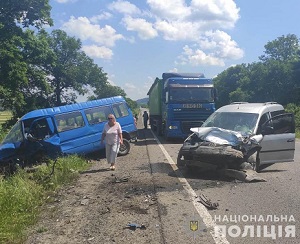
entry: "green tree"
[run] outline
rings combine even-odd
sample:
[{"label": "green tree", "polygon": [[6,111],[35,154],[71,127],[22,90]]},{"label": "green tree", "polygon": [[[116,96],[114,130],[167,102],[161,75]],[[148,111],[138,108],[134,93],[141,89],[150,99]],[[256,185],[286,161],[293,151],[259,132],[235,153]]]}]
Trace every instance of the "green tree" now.
[{"label": "green tree", "polygon": [[249,64],[244,64],[229,68],[217,76],[214,80],[215,87],[218,89],[219,99],[217,105],[220,106],[236,101],[257,102],[275,101],[284,104],[299,102],[300,73],[299,50],[299,45],[297,37],[294,35],[288,35],[277,38],[273,41],[269,42],[265,45],[265,54],[258,58],[262,61]]},{"label": "green tree", "polygon": [[[227,69],[221,73],[215,78],[213,80],[215,87],[216,88],[218,92],[218,96],[217,107],[224,106],[222,105],[229,104],[239,98],[231,92],[233,92],[237,90],[240,86],[240,82],[245,76],[246,71],[247,69],[247,65],[245,64],[240,64],[242,65],[237,65],[233,67],[231,67]],[[232,93],[232,95],[229,94]]]},{"label": "green tree", "polygon": [[[48,38],[50,48],[52,51],[54,56],[54,60],[51,64],[46,66],[45,69],[47,71],[48,75],[47,79],[53,89],[54,93],[50,99],[54,102],[53,106],[58,106],[63,104],[75,102],[76,98],[75,91],[82,95],[87,94],[87,87],[89,86],[102,88],[107,86],[107,78],[106,74],[102,72],[102,68],[98,67],[81,49],[81,41],[72,37],[67,36],[65,32],[61,30],[54,30]],[[42,35],[46,35],[45,31]]]},{"label": "green tree", "polygon": [[260,56],[259,59],[264,62],[271,60],[284,61],[293,61],[298,59],[299,57],[298,53],[299,49],[299,41],[296,35],[292,34],[288,34],[287,36],[282,35],[284,36],[279,37],[276,39],[267,43],[264,47],[265,47],[264,55]]},{"label": "green tree", "polygon": [[98,99],[110,97],[115,96],[121,96],[125,97],[127,96],[124,90],[121,88],[117,86],[114,86],[110,84],[105,85],[107,86],[100,86],[100,88],[97,84],[95,91],[94,90],[95,96],[93,96],[89,97],[90,101],[92,99]]},{"label": "green tree", "polygon": [[3,108],[13,110],[13,117],[18,117],[26,104],[24,93],[32,79],[34,79],[41,74],[39,73],[36,64],[39,55],[33,59],[27,49],[29,46],[33,47],[34,38],[33,31],[28,30],[35,28],[39,29],[45,24],[52,25],[52,20],[50,17],[50,12],[51,8],[47,0],[11,0],[7,1],[0,1],[0,104]]},{"label": "green tree", "polygon": [[22,36],[22,28],[34,27],[38,29],[42,28],[45,25],[53,26],[53,21],[50,16],[51,7],[49,4],[49,0],[4,0],[0,2],[0,41],[8,39],[15,35]]}]

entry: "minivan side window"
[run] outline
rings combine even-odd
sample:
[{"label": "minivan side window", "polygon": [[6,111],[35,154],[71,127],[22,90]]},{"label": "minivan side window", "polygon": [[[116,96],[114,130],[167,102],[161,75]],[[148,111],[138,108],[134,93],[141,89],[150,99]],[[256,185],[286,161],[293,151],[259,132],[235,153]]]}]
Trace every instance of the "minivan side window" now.
[{"label": "minivan side window", "polygon": [[109,106],[100,106],[102,107],[97,107],[89,109],[88,109],[84,111],[87,118],[89,124],[92,125],[97,124],[102,122],[107,121],[107,117],[111,112],[111,110]]},{"label": "minivan side window", "polygon": [[274,111],[270,112],[272,118],[273,117],[274,117],[281,114],[284,114],[286,112],[283,110],[276,110],[278,111]]},{"label": "minivan side window", "polygon": [[291,133],[295,133],[294,119],[292,114],[286,114],[288,113],[284,114],[281,114],[274,117],[273,117],[269,120],[263,125],[265,134],[278,134]]},{"label": "minivan side window", "polygon": [[258,127],[257,134],[261,134],[262,132],[262,126],[268,119],[268,113],[266,113],[262,115],[260,119]]},{"label": "minivan side window", "polygon": [[124,103],[121,103],[113,105],[113,110],[115,114],[115,117],[118,118],[128,116],[129,114],[127,105]]},{"label": "minivan side window", "polygon": [[289,116],[287,113],[285,116],[277,116],[273,118],[272,119],[270,122],[273,126],[273,134],[291,133],[292,133],[296,132],[294,131],[293,122],[292,123],[293,119],[292,115]]},{"label": "minivan side window", "polygon": [[77,128],[82,127],[85,125],[81,112],[76,111],[78,112],[67,113],[63,114],[55,115],[55,119],[57,126],[58,133],[59,132],[65,131]]}]

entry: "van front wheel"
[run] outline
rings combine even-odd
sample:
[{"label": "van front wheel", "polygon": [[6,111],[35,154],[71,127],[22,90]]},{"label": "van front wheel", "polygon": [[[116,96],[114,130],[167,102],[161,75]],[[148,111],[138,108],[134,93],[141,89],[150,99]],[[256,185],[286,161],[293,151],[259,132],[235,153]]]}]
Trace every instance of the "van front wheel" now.
[{"label": "van front wheel", "polygon": [[123,138],[123,144],[121,145],[120,146],[118,154],[119,156],[123,156],[128,154],[130,150],[130,142],[128,140]]}]

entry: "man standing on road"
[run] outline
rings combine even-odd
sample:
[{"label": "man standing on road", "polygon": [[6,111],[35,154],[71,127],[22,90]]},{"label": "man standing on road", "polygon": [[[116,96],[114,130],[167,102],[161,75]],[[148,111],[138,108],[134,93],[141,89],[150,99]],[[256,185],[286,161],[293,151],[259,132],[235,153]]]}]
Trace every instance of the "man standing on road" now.
[{"label": "man standing on road", "polygon": [[149,116],[147,112],[148,111],[144,111],[143,117],[144,127],[146,130],[147,128],[147,127]]}]

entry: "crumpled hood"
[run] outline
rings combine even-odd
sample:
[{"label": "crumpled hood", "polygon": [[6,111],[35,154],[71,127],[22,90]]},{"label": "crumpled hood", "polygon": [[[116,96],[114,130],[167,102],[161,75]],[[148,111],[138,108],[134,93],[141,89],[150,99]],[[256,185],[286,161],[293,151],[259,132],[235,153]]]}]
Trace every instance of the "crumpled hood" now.
[{"label": "crumpled hood", "polygon": [[263,136],[261,135],[254,135],[246,134],[230,130],[228,130],[216,127],[197,127],[189,129],[198,136],[201,140],[210,142],[221,145],[226,145],[237,146],[242,144],[249,143],[249,139],[251,143],[252,144],[259,144],[263,138]]}]

